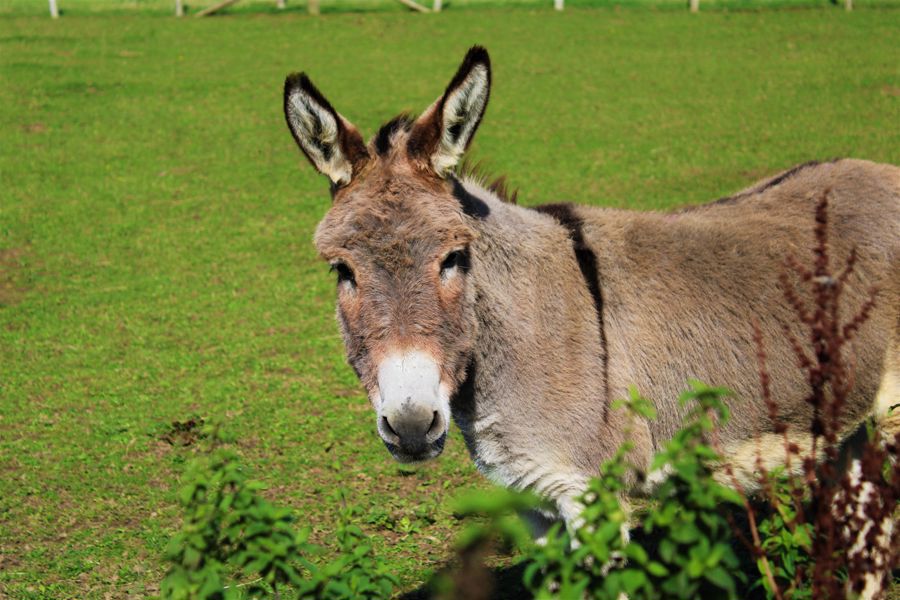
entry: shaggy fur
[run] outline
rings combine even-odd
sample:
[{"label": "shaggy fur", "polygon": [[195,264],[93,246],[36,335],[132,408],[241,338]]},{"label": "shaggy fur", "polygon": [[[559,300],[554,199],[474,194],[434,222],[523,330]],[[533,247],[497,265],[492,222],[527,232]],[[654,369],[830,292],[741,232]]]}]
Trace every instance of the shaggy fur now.
[{"label": "shaggy fur", "polygon": [[[814,199],[830,189],[831,257],[840,262],[857,248],[857,269],[843,296],[847,314],[861,304],[872,286],[879,288],[877,303],[854,344],[856,384],[845,411],[847,429],[896,402],[900,364],[900,168],[852,159],[804,165],[759,183],[726,200],[672,213],[640,212],[573,205],[535,210],[507,203],[473,179],[446,174],[448,156],[470,142],[442,129],[442,107],[456,105],[476,111],[458,116],[456,133],[473,134],[488,97],[448,101],[460,90],[487,93],[479,86],[490,78],[486,52],[471,52],[444,95],[413,124],[401,120],[387,127],[370,143],[365,164],[354,164],[352,181],[335,191],[334,204],[317,229],[315,242],[322,257],[353,272],[354,282],[343,281],[338,288],[338,318],[350,361],[373,400],[377,395],[376,367],[387,353],[414,348],[431,354],[441,366],[442,384],[453,392],[452,414],[480,471],[501,485],[532,490],[555,502],[559,513],[570,525],[580,512],[576,498],[601,464],[627,439],[634,443],[634,460],[645,465],[682,422],[683,411],[676,399],[690,377],[736,391],[722,440],[743,473],[753,470],[747,459],[755,436],[773,434],[760,394],[752,322],[764,332],[773,396],[780,402],[780,416],[798,432],[807,431],[811,410],[803,399],[810,389],[781,328],[790,327],[798,339],[807,340],[777,282],[788,254],[805,261],[813,244]],[[660,417],[654,422],[629,423],[622,411],[608,410],[612,401],[626,396],[631,384],[655,402]],[[455,250],[467,252],[468,268],[445,278],[441,263]],[[779,452],[781,444],[766,444],[764,452]]]}]

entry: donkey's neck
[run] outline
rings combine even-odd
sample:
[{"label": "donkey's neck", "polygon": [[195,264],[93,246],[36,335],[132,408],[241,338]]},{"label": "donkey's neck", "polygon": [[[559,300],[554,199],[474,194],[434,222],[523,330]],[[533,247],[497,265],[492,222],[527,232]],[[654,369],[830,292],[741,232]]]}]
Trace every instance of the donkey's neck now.
[{"label": "donkey's neck", "polygon": [[[457,191],[463,205],[475,218],[478,237],[472,248],[472,264],[468,292],[479,327],[470,380],[454,403],[453,414],[480,469],[503,483],[525,487],[531,485],[503,472],[510,457],[501,455],[506,448],[520,447],[521,439],[509,444],[511,436],[529,438],[535,448],[595,448],[611,437],[605,376],[606,359],[601,324],[598,318],[600,286],[594,289],[579,264],[577,238],[560,217],[505,203],[476,183],[462,180]],[[569,459],[589,469],[596,468],[594,453],[573,451]]]}]

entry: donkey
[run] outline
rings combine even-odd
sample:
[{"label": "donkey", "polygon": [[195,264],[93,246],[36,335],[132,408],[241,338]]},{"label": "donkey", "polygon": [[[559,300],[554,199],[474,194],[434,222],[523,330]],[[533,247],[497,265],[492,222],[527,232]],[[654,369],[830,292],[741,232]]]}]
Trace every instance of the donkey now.
[{"label": "donkey", "polygon": [[[725,454],[750,483],[758,435],[775,460],[780,448],[761,400],[752,322],[758,323],[767,348],[772,395],[802,444],[812,412],[803,399],[809,388],[782,327],[806,339],[777,281],[786,255],[802,256],[812,243],[814,197],[830,189],[831,255],[844,258],[856,247],[856,273],[843,298],[853,307],[864,302],[872,285],[879,289],[876,305],[858,333],[855,360],[855,386],[843,414],[848,430],[872,413],[885,414],[900,394],[900,168],[856,160],[802,164],[717,202],[664,214],[564,204],[527,208],[508,201],[497,187],[455,170],[483,118],[490,94],[491,68],[487,50],[476,46],[467,55],[443,94],[416,119],[402,115],[385,124],[367,145],[359,131],[333,108],[304,73],[288,75],[284,89],[284,111],[291,134],[312,165],[331,181],[332,206],[316,229],[315,246],[337,275],[337,317],[348,357],[377,414],[377,430],[390,453],[400,462],[424,461],[442,453],[452,415],[479,470],[499,485],[532,490],[549,501],[569,527],[578,520],[585,483],[627,438],[633,443],[632,460],[643,466],[680,425],[685,410],[675,399],[691,377],[733,389],[732,418],[720,434]],[[658,420],[634,422],[609,406],[633,384],[657,405]]]}]

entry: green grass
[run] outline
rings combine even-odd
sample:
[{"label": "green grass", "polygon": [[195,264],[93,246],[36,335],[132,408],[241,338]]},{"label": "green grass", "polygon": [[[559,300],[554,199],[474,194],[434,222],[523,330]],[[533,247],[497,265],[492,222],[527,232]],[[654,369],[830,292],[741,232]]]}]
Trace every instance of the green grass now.
[{"label": "green grass", "polygon": [[325,499],[340,485],[366,510],[361,520],[408,587],[446,561],[456,524],[444,502],[462,486],[483,486],[455,434],[441,460],[407,472],[391,461],[376,435],[373,414],[344,360],[333,316],[333,281],[310,244],[314,226],[328,208],[327,188],[295,148],[281,116],[281,84],[288,71],[306,69],[340,110],[368,133],[401,109],[423,109],[442,90],[468,45],[486,43],[495,63],[494,94],[473,153],[510,177],[525,204],[564,199],[645,209],[679,206],[725,195],[768,173],[808,159],[850,156],[900,163],[900,47],[896,44],[900,10],[711,13],[694,16],[679,11],[488,9],[429,17],[400,13],[326,15],[318,19],[296,14],[182,21],[143,15],[0,18],[0,598],[142,598],[156,590],[163,568],[159,555],[180,517],[173,492],[194,447],[172,446],[163,440],[171,422],[197,415],[222,419],[249,467],[270,486],[269,498],[295,508],[301,520],[314,525],[317,542],[327,543],[334,510]]}]

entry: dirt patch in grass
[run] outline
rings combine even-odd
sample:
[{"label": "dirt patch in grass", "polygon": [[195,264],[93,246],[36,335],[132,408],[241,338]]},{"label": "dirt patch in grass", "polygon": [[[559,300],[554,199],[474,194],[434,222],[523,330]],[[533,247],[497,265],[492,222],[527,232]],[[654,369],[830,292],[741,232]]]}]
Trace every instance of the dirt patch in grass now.
[{"label": "dirt patch in grass", "polygon": [[47,131],[47,127],[44,123],[37,122],[33,123],[22,125],[22,130],[28,133],[35,134],[45,133]]},{"label": "dirt patch in grass", "polygon": [[14,305],[21,301],[28,289],[24,282],[24,258],[27,254],[26,248],[19,247],[0,249],[0,307]]},{"label": "dirt patch in grass", "polygon": [[173,421],[168,430],[161,435],[161,440],[172,446],[191,446],[204,437],[203,426],[205,422],[202,417],[192,417],[184,421]]}]

